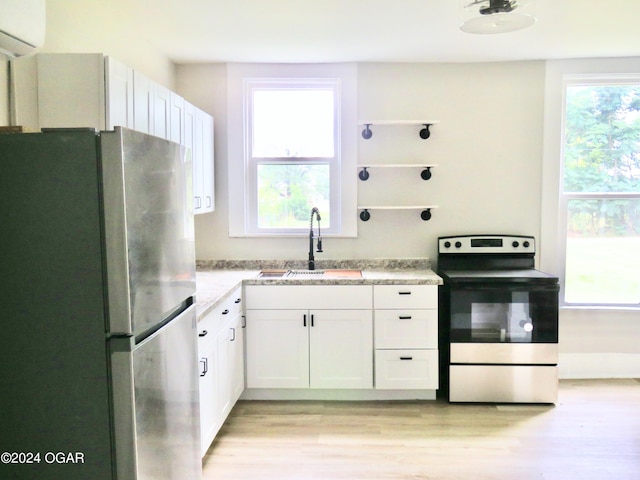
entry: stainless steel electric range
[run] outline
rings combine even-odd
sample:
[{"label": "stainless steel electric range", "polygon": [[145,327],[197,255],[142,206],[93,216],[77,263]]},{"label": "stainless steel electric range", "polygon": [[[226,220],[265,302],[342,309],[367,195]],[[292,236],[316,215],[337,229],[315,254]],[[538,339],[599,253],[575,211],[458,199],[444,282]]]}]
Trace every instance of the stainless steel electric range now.
[{"label": "stainless steel electric range", "polygon": [[452,402],[533,403],[555,403],[557,399],[558,373],[558,278],[535,269],[535,239],[530,236],[504,235],[466,235],[439,238],[437,271],[444,281],[439,293],[440,364],[441,392]]}]

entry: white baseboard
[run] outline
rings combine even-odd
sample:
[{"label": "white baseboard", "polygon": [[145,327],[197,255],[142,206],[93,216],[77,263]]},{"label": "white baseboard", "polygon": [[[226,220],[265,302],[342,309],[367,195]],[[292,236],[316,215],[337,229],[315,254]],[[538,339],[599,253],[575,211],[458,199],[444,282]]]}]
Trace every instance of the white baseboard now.
[{"label": "white baseboard", "polygon": [[243,400],[324,400],[357,401],[386,400],[434,400],[436,397],[436,390],[387,390],[365,389],[352,390],[310,389],[246,389],[240,398]]},{"label": "white baseboard", "polygon": [[559,353],[559,379],[582,379],[605,378],[640,378],[640,354],[596,353]]}]

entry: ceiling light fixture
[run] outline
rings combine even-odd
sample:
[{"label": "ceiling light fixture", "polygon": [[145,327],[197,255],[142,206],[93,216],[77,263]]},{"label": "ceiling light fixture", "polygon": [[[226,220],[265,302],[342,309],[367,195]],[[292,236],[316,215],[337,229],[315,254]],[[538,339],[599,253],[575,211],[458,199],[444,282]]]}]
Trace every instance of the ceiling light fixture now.
[{"label": "ceiling light fixture", "polygon": [[463,17],[460,29],[466,33],[481,34],[488,34],[505,33],[520,30],[528,27],[532,25],[536,22],[536,18],[533,14],[533,0],[460,0],[461,8]]}]

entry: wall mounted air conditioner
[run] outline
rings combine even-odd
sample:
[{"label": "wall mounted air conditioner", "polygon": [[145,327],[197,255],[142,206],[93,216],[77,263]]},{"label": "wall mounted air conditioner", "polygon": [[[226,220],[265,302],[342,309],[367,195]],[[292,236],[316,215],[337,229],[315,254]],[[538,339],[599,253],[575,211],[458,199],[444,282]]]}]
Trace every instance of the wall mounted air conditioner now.
[{"label": "wall mounted air conditioner", "polygon": [[46,13],[45,0],[0,0],[0,53],[15,57],[26,55],[44,45],[46,25]]}]

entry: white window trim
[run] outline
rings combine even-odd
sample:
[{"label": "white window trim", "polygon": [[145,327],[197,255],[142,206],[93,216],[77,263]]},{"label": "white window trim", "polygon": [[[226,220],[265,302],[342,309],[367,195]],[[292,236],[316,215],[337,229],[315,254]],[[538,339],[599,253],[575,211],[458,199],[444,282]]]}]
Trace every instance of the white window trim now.
[{"label": "white window trim", "polygon": [[341,207],[339,214],[340,225],[334,233],[327,233],[326,236],[348,237],[357,237],[357,66],[353,64],[230,64],[227,69],[228,163],[229,195],[229,237],[279,237],[308,235],[306,231],[298,233],[274,233],[252,232],[247,228],[247,207],[250,197],[245,187],[250,173],[245,155],[247,148],[247,127],[244,114],[246,106],[245,78],[277,78],[323,79],[338,78],[340,82],[340,136],[341,140],[339,186]]},{"label": "white window trim", "polygon": [[[562,308],[571,308],[582,309],[586,306],[564,304],[564,293],[566,234],[566,211],[565,198],[561,189],[563,168],[562,164],[563,154],[564,97],[566,82],[579,79],[583,81],[590,79],[595,83],[601,83],[606,79],[610,83],[617,79],[624,80],[640,75],[640,57],[631,58],[568,60],[548,61],[546,67],[542,186],[541,223],[541,236],[539,250],[540,269],[553,273],[560,277],[561,289],[560,296]],[[610,310],[638,310],[634,307],[599,305],[594,305],[587,308]]]}]

